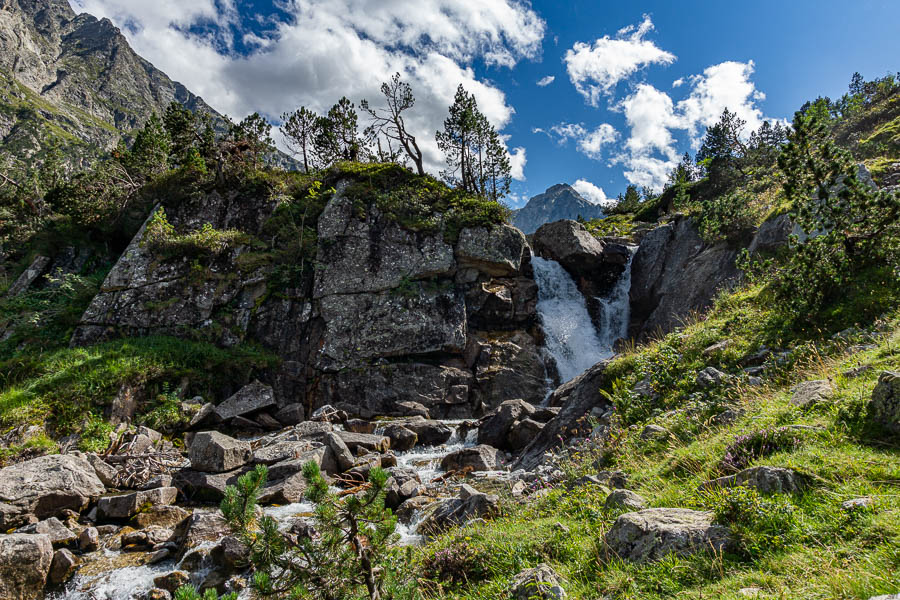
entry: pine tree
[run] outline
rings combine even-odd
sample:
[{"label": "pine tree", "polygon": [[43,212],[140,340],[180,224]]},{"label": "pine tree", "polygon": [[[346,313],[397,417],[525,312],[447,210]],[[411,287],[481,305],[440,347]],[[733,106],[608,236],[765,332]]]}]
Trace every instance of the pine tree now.
[{"label": "pine tree", "polygon": [[444,130],[436,132],[436,140],[440,149],[444,152],[448,168],[441,173],[446,182],[469,193],[478,194],[496,200],[508,193],[511,173],[510,160],[504,144],[498,132],[478,109],[475,98],[460,84],[444,124]]},{"label": "pine tree", "polygon": [[354,106],[347,97],[342,97],[328,112],[325,116],[318,119],[316,134],[313,143],[316,155],[324,167],[340,161],[360,161],[363,157],[363,145],[358,132],[358,116]]},{"label": "pine tree", "polygon": [[330,490],[316,462],[304,464],[303,473],[308,485],[306,496],[315,506],[313,530],[306,535],[288,536],[279,531],[277,522],[268,516],[257,517],[256,499],[267,479],[267,468],[261,465],[240,477],[236,485],[228,487],[221,508],[226,520],[248,549],[248,557],[255,571],[253,586],[259,596],[267,598],[314,598],[322,600],[340,600],[358,597],[361,590],[369,600],[381,600],[388,572],[378,564],[394,537],[396,518],[384,507],[385,487],[388,477],[384,470],[376,467],[370,471],[368,481],[354,493],[339,496]]},{"label": "pine tree", "polygon": [[285,142],[294,154],[302,156],[304,171],[309,172],[311,164],[316,164],[314,149],[314,142],[318,133],[320,118],[314,111],[302,106],[297,110],[291,113],[285,113],[282,117],[283,123],[280,128],[284,138]]}]

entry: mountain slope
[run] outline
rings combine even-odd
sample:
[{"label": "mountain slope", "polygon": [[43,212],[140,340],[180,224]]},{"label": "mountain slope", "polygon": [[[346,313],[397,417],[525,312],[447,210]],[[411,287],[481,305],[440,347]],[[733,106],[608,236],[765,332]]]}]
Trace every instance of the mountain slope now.
[{"label": "mountain slope", "polygon": [[601,207],[586,200],[573,188],[567,184],[558,184],[549,188],[542,194],[532,197],[524,207],[514,212],[513,224],[525,233],[530,234],[537,230],[543,224],[565,219],[575,220],[579,216],[587,220],[606,216]]},{"label": "mountain slope", "polygon": [[138,127],[153,113],[161,114],[173,99],[193,110],[219,115],[202,100],[135,53],[119,30],[107,19],[99,20],[88,14],[77,15],[65,0],[1,0],[0,5],[0,150],[9,151],[19,158],[39,156],[54,142],[65,147],[64,151],[71,162],[108,150]]}]

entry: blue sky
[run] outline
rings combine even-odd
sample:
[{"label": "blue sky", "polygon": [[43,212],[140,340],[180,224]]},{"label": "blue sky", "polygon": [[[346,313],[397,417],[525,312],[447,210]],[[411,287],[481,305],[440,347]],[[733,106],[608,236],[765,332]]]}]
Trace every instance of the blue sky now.
[{"label": "blue sky", "polygon": [[427,164],[436,172],[441,161],[432,139],[458,82],[474,93],[487,116],[506,136],[515,169],[511,203],[516,205],[556,183],[569,182],[595,202],[614,197],[630,182],[658,187],[675,159],[686,150],[694,150],[704,130],[727,105],[754,126],[767,119],[789,119],[804,101],[820,95],[841,96],[855,70],[870,79],[898,69],[900,2],[885,0],[846,2],[623,2],[589,1],[567,2],[504,0],[200,0],[72,0],[74,9],[113,19],[140,54],[205,98],[215,109],[238,118],[257,110],[273,118],[302,104],[323,112],[344,93],[356,102],[363,96],[375,101],[379,82],[398,69],[413,84],[418,100],[411,123],[426,147]]}]

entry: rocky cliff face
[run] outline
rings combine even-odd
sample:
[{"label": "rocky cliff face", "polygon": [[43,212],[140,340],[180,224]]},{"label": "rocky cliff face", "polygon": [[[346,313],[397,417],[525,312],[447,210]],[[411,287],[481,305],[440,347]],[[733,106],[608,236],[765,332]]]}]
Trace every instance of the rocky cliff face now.
[{"label": "rocky cliff face", "polygon": [[[515,397],[539,403],[546,391],[543,363],[537,345],[536,286],[530,272],[529,252],[523,233],[509,226],[463,229],[455,240],[444,232],[426,233],[407,230],[371,205],[360,212],[361,201],[340,182],[319,218],[316,269],[294,288],[274,291],[271,285],[272,264],[254,259],[252,244],[238,245],[201,258],[181,254],[168,257],[153,248],[145,225],[118,261],[84,315],[71,343],[88,344],[113,337],[155,334],[202,337],[226,346],[252,340],[282,356],[282,366],[268,375],[280,406],[300,402],[310,410],[328,403],[359,416],[427,414],[437,417],[469,417]],[[165,208],[168,220],[178,232],[198,231],[205,222],[220,230],[237,229],[252,238],[260,235],[280,199],[259,200],[236,193],[224,196],[213,191]]]},{"label": "rocky cliff face", "polygon": [[523,208],[515,211],[512,223],[526,234],[534,233],[541,225],[561,220],[575,220],[580,216],[587,220],[606,216],[601,207],[586,200],[573,188],[567,184],[558,184],[549,188],[543,193],[531,198]]},{"label": "rocky cliff face", "polygon": [[192,110],[216,114],[205,102],[171,79],[133,51],[120,31],[107,19],[99,20],[88,14],[76,15],[66,0],[5,0],[0,7],[0,148],[14,152],[21,157],[31,156],[45,148],[51,138],[66,146],[66,154],[84,157],[113,147],[122,136],[141,126],[152,113],[161,114],[172,100],[177,100]]}]

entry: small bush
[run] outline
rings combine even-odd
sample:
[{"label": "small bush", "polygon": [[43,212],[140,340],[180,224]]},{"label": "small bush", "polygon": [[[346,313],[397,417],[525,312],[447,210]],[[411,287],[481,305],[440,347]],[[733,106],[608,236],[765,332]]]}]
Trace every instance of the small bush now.
[{"label": "small bush", "polygon": [[422,570],[426,577],[451,584],[461,584],[483,580],[489,575],[488,558],[483,547],[474,546],[464,541],[454,541],[449,545],[433,552],[425,557],[422,563]]},{"label": "small bush", "polygon": [[209,223],[204,224],[200,230],[185,234],[178,234],[168,220],[164,209],[160,207],[154,214],[146,230],[142,243],[154,251],[170,257],[216,256],[233,247],[249,243],[249,236],[238,230],[217,230]]},{"label": "small bush", "polygon": [[768,456],[780,451],[797,449],[801,442],[796,430],[785,427],[781,427],[774,429],[764,429],[737,436],[726,450],[721,466],[727,470],[738,471],[750,465],[754,460]]},{"label": "small bush", "polygon": [[757,558],[766,553],[783,549],[796,538],[800,530],[797,510],[787,496],[777,494],[769,497],[764,497],[754,488],[739,486],[717,492],[712,498],[713,510],[716,522],[729,527],[738,550],[748,558]]}]

